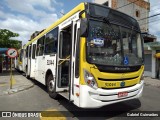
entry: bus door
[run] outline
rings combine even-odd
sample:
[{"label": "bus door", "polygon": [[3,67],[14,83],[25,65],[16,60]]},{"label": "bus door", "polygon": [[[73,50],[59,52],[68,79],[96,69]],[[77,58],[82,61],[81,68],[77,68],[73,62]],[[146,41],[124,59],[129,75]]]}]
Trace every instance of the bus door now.
[{"label": "bus door", "polygon": [[29,51],[28,64],[28,75],[30,78],[31,68],[31,55],[32,43],[29,47]]},{"label": "bus door", "polygon": [[26,50],[24,48],[23,51],[22,56],[23,54],[22,61],[22,70],[25,74],[26,70],[25,72],[26,60]]},{"label": "bus door", "polygon": [[27,71],[28,59],[28,52],[29,46],[27,46],[25,50],[25,54],[24,65],[24,71],[27,77]]},{"label": "bus door", "polygon": [[27,51],[27,59],[26,72],[26,77],[29,77],[30,73],[30,66],[31,54],[31,45],[29,45]]},{"label": "bus door", "polygon": [[45,72],[44,68],[46,64],[45,60],[44,51],[44,42],[45,36],[41,37],[40,39],[38,39],[37,43],[36,58],[36,62],[35,60],[36,64],[35,66],[36,70],[36,75],[35,79],[42,83],[43,84],[45,84],[45,74],[44,70]]},{"label": "bus door", "polygon": [[[68,100],[73,100],[73,88],[74,72],[74,57],[75,41],[75,32],[76,26],[75,28],[76,23],[74,22],[72,22],[72,24],[66,28],[61,30],[60,34],[59,49],[59,55],[57,65],[57,72],[58,70],[57,77],[57,84],[56,91],[60,91],[65,90],[68,92],[67,97],[70,99]],[[59,89],[62,88],[64,89]]]},{"label": "bus door", "polygon": [[35,54],[36,48],[36,44],[32,44],[31,53],[31,57],[30,70],[30,77],[34,79],[35,77]]},{"label": "bus door", "polygon": [[[69,88],[69,100],[75,100],[74,97],[74,93],[75,89],[74,87],[76,82],[80,83],[78,82],[80,81],[76,81],[75,76],[75,66],[76,52],[77,35],[78,29],[79,25],[78,27],[78,22],[72,22],[72,31],[71,29],[72,33],[71,31],[72,35],[71,34],[72,38],[71,49],[70,55],[70,59],[69,74],[69,85],[70,83]],[[79,91],[78,92],[79,94]]]}]

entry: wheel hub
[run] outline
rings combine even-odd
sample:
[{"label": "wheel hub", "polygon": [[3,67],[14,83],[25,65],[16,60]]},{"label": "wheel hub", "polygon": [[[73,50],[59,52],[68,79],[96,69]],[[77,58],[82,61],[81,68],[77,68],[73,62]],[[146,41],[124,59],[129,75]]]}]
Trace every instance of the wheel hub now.
[{"label": "wheel hub", "polygon": [[54,81],[52,79],[49,83],[49,91],[52,91],[50,92],[54,91]]}]

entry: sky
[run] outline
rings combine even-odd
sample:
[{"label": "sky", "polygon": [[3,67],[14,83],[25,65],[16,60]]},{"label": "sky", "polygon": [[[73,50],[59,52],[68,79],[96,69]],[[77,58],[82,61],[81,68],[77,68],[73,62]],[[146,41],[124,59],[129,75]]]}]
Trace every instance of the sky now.
[{"label": "sky", "polygon": [[[157,40],[160,41],[160,15],[150,18],[149,19],[149,32],[157,37]],[[156,14],[160,14],[160,0],[150,0],[150,4],[151,2],[150,6],[151,6],[149,14],[151,16]]]},{"label": "sky", "polygon": [[[27,42],[30,38],[31,34],[36,31],[40,31],[53,23],[61,17],[62,17],[62,13],[66,13],[76,6],[80,3],[85,1],[86,2],[92,2],[95,0],[1,0],[0,5],[0,29],[8,29],[20,35],[18,38],[14,38],[14,39],[21,40],[23,44],[27,43]],[[149,19],[150,21],[150,33],[156,35],[160,41],[160,15]],[[160,13],[160,1],[158,0],[150,0],[151,4],[150,16],[155,14]]]}]

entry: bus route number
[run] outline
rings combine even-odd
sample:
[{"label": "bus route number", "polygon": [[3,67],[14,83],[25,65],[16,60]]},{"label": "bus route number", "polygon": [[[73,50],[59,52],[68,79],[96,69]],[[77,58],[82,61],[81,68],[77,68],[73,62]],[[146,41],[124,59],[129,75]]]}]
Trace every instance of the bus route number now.
[{"label": "bus route number", "polygon": [[47,65],[52,65],[53,64],[54,66],[54,60],[47,60]]}]

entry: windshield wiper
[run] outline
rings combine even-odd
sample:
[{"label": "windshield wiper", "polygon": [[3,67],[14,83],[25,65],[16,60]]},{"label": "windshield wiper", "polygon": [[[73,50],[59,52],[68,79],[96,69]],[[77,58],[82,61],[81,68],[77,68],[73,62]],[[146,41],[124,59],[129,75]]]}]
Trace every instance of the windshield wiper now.
[{"label": "windshield wiper", "polygon": [[109,19],[105,17],[103,17],[103,22],[107,24],[108,26],[109,24],[109,28],[110,27],[112,32],[115,33],[116,33],[113,28],[111,24]]}]

